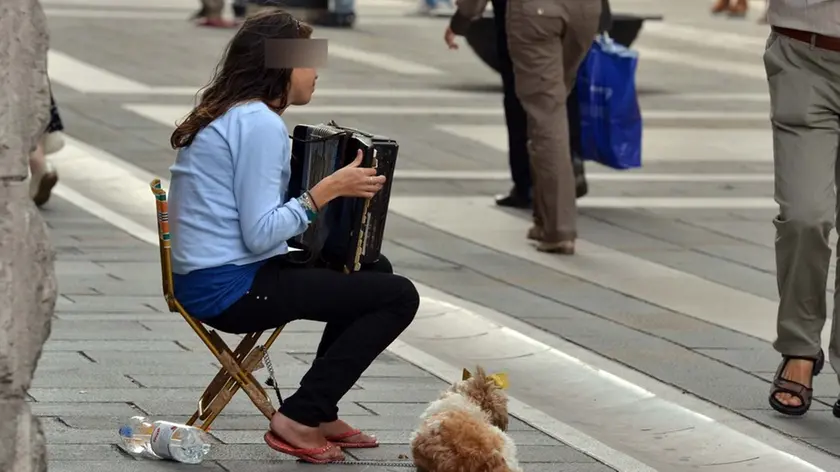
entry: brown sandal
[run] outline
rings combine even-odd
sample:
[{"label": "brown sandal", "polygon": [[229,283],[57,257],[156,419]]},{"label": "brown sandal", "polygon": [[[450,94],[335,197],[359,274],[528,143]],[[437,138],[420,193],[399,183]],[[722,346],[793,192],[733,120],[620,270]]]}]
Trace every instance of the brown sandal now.
[{"label": "brown sandal", "polygon": [[[793,416],[800,416],[806,413],[811,406],[813,394],[813,388],[794,381],[783,378],[782,376],[789,361],[794,359],[801,360],[808,360],[814,363],[811,375],[811,383],[813,386],[813,378],[819,374],[824,365],[824,354],[821,350],[817,358],[804,356],[784,356],[779,366],[775,375],[769,398],[770,406],[775,410],[783,414]],[[775,397],[780,393],[786,393],[799,398],[801,405],[785,405]]]}]

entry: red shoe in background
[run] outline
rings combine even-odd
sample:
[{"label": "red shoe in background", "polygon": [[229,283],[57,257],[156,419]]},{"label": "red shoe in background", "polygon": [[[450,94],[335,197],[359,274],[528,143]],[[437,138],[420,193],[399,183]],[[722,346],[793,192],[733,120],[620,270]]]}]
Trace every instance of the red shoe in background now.
[{"label": "red shoe in background", "polygon": [[218,28],[233,28],[239,26],[239,23],[234,21],[222,18],[211,18],[203,17],[205,18],[200,18],[195,22],[198,26]]}]

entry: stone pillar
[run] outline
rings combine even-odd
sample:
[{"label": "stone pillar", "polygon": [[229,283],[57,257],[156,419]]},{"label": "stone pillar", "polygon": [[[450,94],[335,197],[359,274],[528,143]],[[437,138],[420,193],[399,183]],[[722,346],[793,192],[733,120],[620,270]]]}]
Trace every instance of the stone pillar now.
[{"label": "stone pillar", "polygon": [[45,223],[29,195],[28,156],[49,122],[49,92],[47,78],[47,57],[48,35],[45,15],[37,0],[0,0],[0,472],[42,472],[47,470],[45,444],[39,421],[31,413],[25,397],[44,344],[49,335],[57,291],[52,249],[49,242]]}]

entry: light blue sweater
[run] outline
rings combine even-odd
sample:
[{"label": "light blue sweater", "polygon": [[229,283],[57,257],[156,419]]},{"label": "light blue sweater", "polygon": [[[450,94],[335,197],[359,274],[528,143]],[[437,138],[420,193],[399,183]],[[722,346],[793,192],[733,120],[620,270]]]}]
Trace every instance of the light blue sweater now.
[{"label": "light blue sweater", "polygon": [[180,149],[171,171],[169,214],[172,237],[172,257],[176,298],[196,318],[204,319],[220,314],[248,291],[261,264],[273,256],[288,252],[287,240],[305,231],[309,223],[306,212],[297,199],[287,200],[291,153],[287,128],[281,117],[260,101],[236,105],[198,133],[190,146]]}]

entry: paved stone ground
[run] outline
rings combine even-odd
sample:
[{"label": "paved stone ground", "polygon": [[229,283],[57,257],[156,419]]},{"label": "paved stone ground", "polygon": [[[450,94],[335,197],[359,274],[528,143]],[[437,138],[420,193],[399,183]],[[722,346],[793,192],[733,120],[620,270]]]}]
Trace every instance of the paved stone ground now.
[{"label": "paved stone ground", "polygon": [[[738,319],[740,307],[734,304],[713,324],[662,303],[666,296],[640,297],[620,284],[609,286],[571,274],[573,268],[550,268],[513,255],[509,248],[481,244],[398,214],[389,215],[386,251],[397,270],[425,284],[503,312],[811,445],[840,457],[840,429],[828,410],[838,394],[837,377],[829,371],[815,379],[817,400],[807,418],[784,418],[768,409],[766,395],[779,358],[766,340],[747,330],[730,329],[725,318]],[[691,0],[615,0],[615,10],[665,14],[665,23],[647,26],[636,45],[642,53],[637,79],[643,112],[678,112],[676,117],[645,119],[645,173],[772,175],[771,141],[766,119],[738,118],[736,113],[767,113],[760,55],[767,28],[753,24],[757,11],[747,22],[708,17],[708,3]],[[586,241],[749,294],[772,304],[776,299],[772,220],[775,209],[725,208],[586,208],[581,211],[580,234]],[[51,0],[49,14],[54,49],[108,70],[151,85],[197,87],[203,84],[230,32],[196,30],[180,19],[189,13],[188,1],[173,1],[173,7],[145,6],[143,12],[174,15],[172,19],[98,18],[92,13],[115,8],[86,5],[68,7],[65,1]],[[457,54],[445,51],[441,38],[445,20],[415,19],[408,23],[375,23],[402,16],[390,10],[369,7],[356,31],[318,31],[332,41],[432,65],[447,72],[444,76],[424,77],[372,71],[349,61],[334,61],[321,73],[319,88],[349,88],[465,90],[483,94],[471,99],[374,99],[355,97],[317,97],[313,105],[499,107],[498,79],[463,46]],[[61,303],[56,336],[75,306],[79,316],[112,320],[142,316],[151,342],[166,324],[156,326],[151,318],[172,320],[144,304],[161,307],[157,289],[149,256],[140,255],[142,245],[126,238],[100,236],[87,234],[68,241],[61,255],[62,287],[79,291]],[[501,117],[452,115],[416,116],[297,116],[290,112],[290,124],[335,118],[400,139],[400,169],[467,170],[506,170],[506,154],[488,143],[501,126]],[[124,104],[188,105],[193,98],[146,94],[84,94],[53,80],[54,90],[69,134],[163,177],[174,156],[166,144],[172,127],[124,109]],[[661,182],[592,180],[590,197],[654,197],[679,201],[688,197],[772,198],[772,181]],[[392,195],[429,196],[487,196],[507,189],[508,182],[440,180],[398,181]],[[96,359],[110,366],[130,366],[134,375],[155,375],[152,356],[114,352]],[[56,200],[47,211],[51,222],[69,230],[85,227],[85,216]],[[154,405],[161,414],[183,414],[192,398],[161,396]],[[38,381],[46,381],[45,372],[85,360],[47,352]],[[445,130],[468,124],[491,129],[465,139]],[[117,373],[114,387],[143,390]],[[104,429],[111,434],[126,411],[117,411]],[[86,260],[85,245],[95,252],[98,264]],[[775,324],[775,311],[767,309],[766,326]],[[140,340],[118,342],[135,352]],[[672,59],[656,61],[654,52],[671,54]],[[590,163],[586,170],[603,174],[604,169]],[[696,112],[709,112],[713,119],[697,117]],[[52,343],[67,343],[54,335]],[[105,406],[92,410],[105,415]],[[524,220],[528,213],[512,212]]]},{"label": "paved stone ground", "polygon": [[[240,391],[213,425],[211,456],[199,468],[132,458],[117,448],[119,423],[134,415],[179,422],[186,421],[195,408],[195,402],[219,368],[213,357],[178,314],[169,313],[160,294],[160,275],[156,248],[133,237],[57,198],[45,212],[56,251],[60,293],[51,337],[47,343],[29,393],[34,413],[41,418],[47,436],[50,472],[86,472],[194,470],[248,472],[275,470],[292,471],[307,468],[268,448],[261,439],[268,422]],[[382,444],[380,448],[348,452],[349,460],[402,463],[404,467],[331,465],[324,470],[373,472],[403,470],[410,465],[408,439],[422,409],[448,385],[427,372],[386,352],[372,365],[340,406],[342,415],[355,426],[377,434]],[[525,472],[606,472],[614,470],[514,418],[509,432],[517,444]],[[322,329],[320,323],[294,322],[281,335],[270,354],[283,395],[291,394],[310,363]],[[236,337],[226,335],[229,345],[234,345]],[[262,370],[257,377],[262,380],[268,375]]]}]

